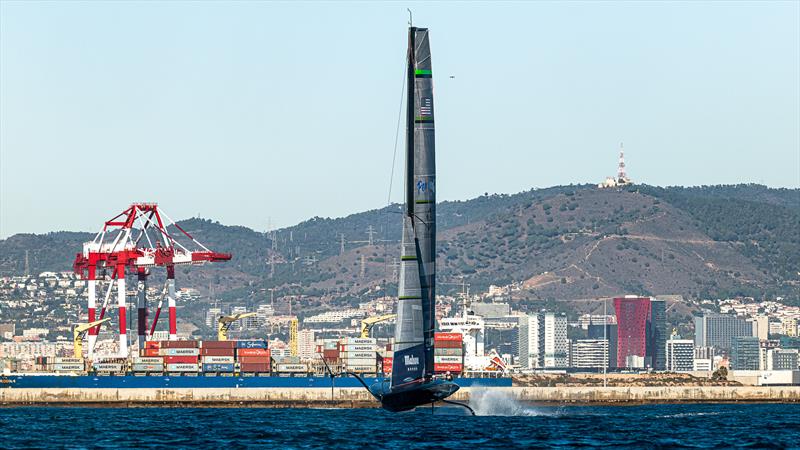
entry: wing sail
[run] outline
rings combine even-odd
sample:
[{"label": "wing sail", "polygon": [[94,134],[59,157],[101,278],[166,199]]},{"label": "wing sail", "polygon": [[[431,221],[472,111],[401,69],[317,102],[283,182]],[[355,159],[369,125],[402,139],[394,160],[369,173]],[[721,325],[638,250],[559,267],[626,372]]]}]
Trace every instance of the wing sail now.
[{"label": "wing sail", "polygon": [[403,226],[397,323],[395,337],[395,361],[393,365],[392,386],[407,383],[409,378],[420,378],[433,373],[433,336],[435,325],[435,265],[436,207],[434,117],[431,60],[428,29],[411,27],[409,33],[407,120],[405,198],[406,205]]}]

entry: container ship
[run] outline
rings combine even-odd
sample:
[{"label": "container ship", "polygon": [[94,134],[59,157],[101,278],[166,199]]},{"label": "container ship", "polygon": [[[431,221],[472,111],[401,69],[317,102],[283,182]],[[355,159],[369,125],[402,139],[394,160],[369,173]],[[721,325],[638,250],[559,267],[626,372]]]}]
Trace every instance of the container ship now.
[{"label": "container ship", "polygon": [[[146,341],[136,356],[124,358],[98,358],[94,360],[72,357],[37,357],[33,371],[25,373],[6,372],[0,376],[0,388],[60,388],[93,389],[138,388],[147,389],[174,388],[357,388],[362,386],[361,382],[346,373],[356,373],[367,383],[378,382],[391,374],[393,363],[391,348],[379,348],[376,339],[347,337],[336,341],[329,341],[317,346],[315,359],[303,360],[296,356],[274,356],[266,340],[194,340]],[[469,375],[464,373],[462,339],[459,333],[435,333],[435,372],[451,375],[461,387],[511,387],[511,378],[492,372],[485,372]]]}]

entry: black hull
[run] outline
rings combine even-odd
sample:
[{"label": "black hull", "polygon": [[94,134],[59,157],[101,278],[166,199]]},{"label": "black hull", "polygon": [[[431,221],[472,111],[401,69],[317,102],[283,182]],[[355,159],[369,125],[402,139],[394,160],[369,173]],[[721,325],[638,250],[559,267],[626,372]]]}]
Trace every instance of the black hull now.
[{"label": "black hull", "polygon": [[410,387],[399,389],[390,390],[387,392],[380,392],[382,386],[375,389],[370,389],[381,402],[382,407],[388,411],[393,412],[399,412],[412,410],[420,406],[429,405],[447,398],[458,390],[459,386],[453,382],[441,380],[436,380]]}]

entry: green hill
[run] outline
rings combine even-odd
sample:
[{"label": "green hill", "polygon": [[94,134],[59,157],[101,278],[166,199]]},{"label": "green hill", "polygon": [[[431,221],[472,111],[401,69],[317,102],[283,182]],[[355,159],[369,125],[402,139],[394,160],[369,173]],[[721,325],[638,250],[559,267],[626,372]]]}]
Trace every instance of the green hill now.
[{"label": "green hill", "polygon": [[[716,298],[740,295],[774,298],[779,295],[797,303],[800,294],[800,189],[773,189],[757,185],[682,187],[631,186],[617,191],[582,185],[532,190],[512,195],[487,195],[466,201],[444,202],[438,206],[439,254],[437,270],[441,293],[458,289],[446,283],[465,277],[475,291],[491,284],[523,283],[523,296],[532,299],[583,299],[627,293],[676,294],[694,298]],[[230,263],[181,270],[179,284],[205,290],[213,288],[217,296],[228,299],[263,299],[267,289],[276,288],[280,292],[330,299],[356,296],[377,285],[392,291],[400,230],[400,206],[393,205],[336,219],[316,217],[274,233],[276,251],[270,235],[198,218],[181,221],[180,225],[211,248],[235,255]],[[0,275],[22,274],[27,249],[31,272],[69,270],[81,243],[93,236],[87,233],[56,232],[43,235],[20,234],[0,242]],[[369,246],[368,228],[372,227],[373,244]]]}]

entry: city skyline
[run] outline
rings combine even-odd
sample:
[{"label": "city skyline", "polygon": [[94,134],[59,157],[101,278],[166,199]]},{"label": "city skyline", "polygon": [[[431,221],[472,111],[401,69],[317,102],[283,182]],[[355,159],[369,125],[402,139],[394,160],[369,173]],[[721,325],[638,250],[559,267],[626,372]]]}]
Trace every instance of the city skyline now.
[{"label": "city skyline", "polygon": [[[1,3],[0,13],[0,240],[18,232],[89,231],[132,201],[158,201],[176,220],[198,215],[259,230],[292,225],[314,216],[339,217],[401,200],[401,155],[397,155],[391,198],[389,188],[403,68],[404,29],[408,18],[404,7],[369,5],[299,7],[283,4],[160,4]],[[657,185],[690,185],[755,182],[778,187],[800,187],[800,87],[798,3],[642,4],[605,3],[577,9],[568,4],[436,5],[412,4],[415,24],[431,27],[439,150],[439,200],[463,200],[487,193],[514,193],[531,188],[573,183],[596,183],[615,173],[619,143],[624,141],[629,175],[635,182]],[[475,33],[476,26],[492,32]]]}]

